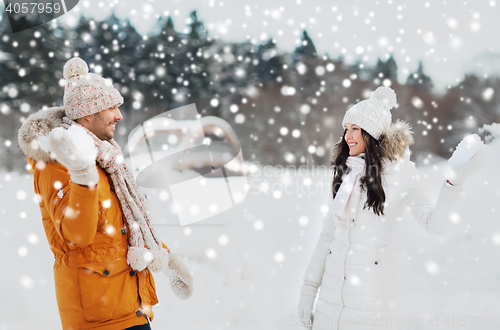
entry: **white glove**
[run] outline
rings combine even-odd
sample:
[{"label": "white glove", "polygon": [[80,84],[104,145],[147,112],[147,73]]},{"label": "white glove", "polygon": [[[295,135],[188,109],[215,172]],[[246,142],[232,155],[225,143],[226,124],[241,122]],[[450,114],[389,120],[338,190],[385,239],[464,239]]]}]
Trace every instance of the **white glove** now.
[{"label": "white glove", "polygon": [[42,150],[49,152],[56,160],[67,168],[71,175],[72,181],[78,184],[91,186],[97,184],[99,180],[99,176],[96,165],[96,161],[97,149],[93,140],[85,131],[82,127],[73,124],[68,130],[58,127],[52,130],[48,136],[42,136],[38,138]]},{"label": "white glove", "polygon": [[170,280],[171,286],[173,291],[179,299],[188,299],[192,295],[193,289],[193,279],[185,265],[182,262],[175,254],[170,254],[168,266],[163,269],[163,271]]},{"label": "white glove", "polygon": [[462,185],[467,178],[480,170],[488,162],[490,155],[490,147],[486,145],[482,142],[477,134],[472,134],[467,136],[457,145],[456,149],[448,161],[449,165],[448,174],[448,178],[453,185]]},{"label": "white glove", "polygon": [[301,286],[300,292],[300,296],[298,304],[298,316],[300,324],[304,326],[307,329],[312,329],[313,320],[313,316],[312,311],[314,303],[318,289],[316,287],[305,284]]}]

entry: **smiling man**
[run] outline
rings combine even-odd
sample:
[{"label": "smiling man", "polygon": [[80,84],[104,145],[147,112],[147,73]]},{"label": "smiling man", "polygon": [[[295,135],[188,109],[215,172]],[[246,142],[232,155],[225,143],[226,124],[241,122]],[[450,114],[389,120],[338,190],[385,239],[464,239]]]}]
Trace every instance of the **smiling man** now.
[{"label": "smiling man", "polygon": [[115,105],[115,106],[92,115],[77,119],[76,122],[82,126],[86,128],[93,133],[101,140],[110,140],[114,138],[114,134],[116,123],[123,118],[119,109],[119,105]]},{"label": "smiling man", "polygon": [[34,189],[39,201],[43,223],[49,245],[55,257],[54,276],[57,301],[63,329],[100,329],[104,330],[133,329],[150,329],[149,321],[153,319],[152,306],[158,302],[152,272],[163,270],[169,279],[174,292],[180,299],[186,299],[192,294],[192,278],[183,264],[161,241],[150,223],[148,206],[145,198],[123,161],[121,150],[114,140],[115,125],[123,118],[119,108],[124,99],[110,82],[98,75],[88,72],[88,66],[82,59],[75,57],[66,63],[63,74],[66,81],[63,106],[40,110],[29,116],[19,130],[18,143],[27,157],[30,170],[34,175]]}]

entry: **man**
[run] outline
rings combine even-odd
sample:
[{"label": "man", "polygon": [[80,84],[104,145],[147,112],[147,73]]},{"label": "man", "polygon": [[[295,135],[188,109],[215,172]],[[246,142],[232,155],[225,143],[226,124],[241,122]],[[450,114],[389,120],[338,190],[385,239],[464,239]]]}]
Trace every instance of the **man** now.
[{"label": "man", "polygon": [[27,156],[30,172],[34,174],[34,189],[38,197],[45,232],[55,258],[54,275],[57,301],[63,329],[151,329],[148,321],[153,319],[152,306],[158,302],[153,277],[151,271],[163,270],[169,278],[174,292],[180,299],[187,299],[192,293],[192,278],[183,264],[159,239],[150,223],[148,206],[142,193],[124,163],[120,148],[113,139],[116,124],[123,118],[119,108],[124,99],[110,82],[95,74],[88,72],[88,65],[81,59],[75,56],[64,65],[64,77],[67,81],[64,96],[64,106],[41,110],[28,117],[19,130],[18,139],[20,147]]}]

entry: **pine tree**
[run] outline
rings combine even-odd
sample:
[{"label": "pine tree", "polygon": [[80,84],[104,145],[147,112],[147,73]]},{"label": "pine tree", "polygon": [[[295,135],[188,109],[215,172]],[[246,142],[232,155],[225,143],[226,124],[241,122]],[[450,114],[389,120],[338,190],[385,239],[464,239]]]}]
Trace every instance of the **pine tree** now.
[{"label": "pine tree", "polygon": [[431,78],[424,73],[422,61],[419,61],[419,64],[416,72],[412,73],[408,76],[406,84],[412,86],[423,89],[428,91],[432,90],[433,86],[433,84]]},{"label": "pine tree", "polygon": [[379,58],[375,66],[372,71],[372,79],[376,79],[383,80],[388,79],[393,82],[397,82],[397,72],[398,68],[395,60],[392,53],[386,62],[383,61]]},{"label": "pine tree", "polygon": [[[208,51],[215,45],[215,41],[209,37],[203,23],[198,19],[196,10],[190,14],[191,21],[190,25],[190,31],[186,39],[185,50],[182,56],[176,60],[177,64],[183,71],[181,74],[182,81],[188,81],[188,98],[186,103],[190,103],[219,97],[217,88],[220,84],[220,76],[210,74],[210,66],[214,64],[213,59]],[[220,115],[220,108],[218,107],[211,107],[211,114],[216,115]]]},{"label": "pine tree", "polygon": [[294,52],[294,57],[299,58],[297,59],[304,58],[313,58],[317,57],[317,54],[316,49],[312,40],[309,36],[305,29],[303,33],[301,41],[301,45],[297,47],[296,48]]}]

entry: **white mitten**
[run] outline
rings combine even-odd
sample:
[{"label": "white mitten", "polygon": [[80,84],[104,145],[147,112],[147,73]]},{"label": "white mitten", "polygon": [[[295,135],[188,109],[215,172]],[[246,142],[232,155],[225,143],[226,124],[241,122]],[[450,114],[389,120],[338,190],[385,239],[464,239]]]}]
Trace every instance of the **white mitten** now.
[{"label": "white mitten", "polygon": [[480,170],[488,162],[490,155],[490,147],[484,144],[476,133],[467,136],[457,145],[456,149],[448,161],[449,165],[448,174],[448,178],[453,185],[462,185],[467,178]]},{"label": "white mitten", "polygon": [[312,329],[313,319],[313,314],[312,312],[314,303],[318,289],[316,287],[309,285],[305,284],[301,286],[300,292],[300,296],[298,304],[298,316],[300,324],[304,326],[307,329]]},{"label": "white mitten", "polygon": [[82,185],[94,185],[98,183],[99,179],[99,175],[96,166],[96,161],[97,149],[93,140],[85,131],[81,126],[73,125],[67,130],[61,127],[54,128],[48,136],[42,136],[38,138],[41,149],[52,154],[56,160],[67,168],[71,175],[72,182]]},{"label": "white mitten", "polygon": [[193,279],[185,265],[182,262],[175,254],[170,254],[168,266],[163,269],[163,272],[166,274],[170,281],[171,285],[173,291],[179,299],[188,299],[192,295],[193,289]]}]

